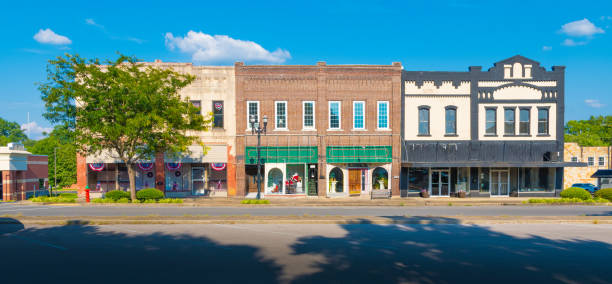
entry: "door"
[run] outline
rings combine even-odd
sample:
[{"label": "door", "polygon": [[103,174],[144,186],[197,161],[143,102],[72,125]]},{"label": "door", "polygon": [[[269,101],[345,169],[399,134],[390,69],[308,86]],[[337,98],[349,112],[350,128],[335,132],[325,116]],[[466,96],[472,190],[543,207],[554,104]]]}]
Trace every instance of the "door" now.
[{"label": "door", "polygon": [[205,169],[201,167],[196,167],[192,168],[192,195],[205,195],[207,194],[205,177]]},{"label": "door", "polygon": [[362,173],[361,169],[349,169],[349,194],[354,195],[358,195],[361,193],[362,185]]},{"label": "door", "polygon": [[509,196],[509,174],[508,170],[491,170],[490,174],[491,176],[490,181],[491,179],[491,187],[490,196]]},{"label": "door", "polygon": [[443,170],[432,170],[431,175],[431,196],[443,196],[448,197],[450,193],[450,172],[447,168]]}]

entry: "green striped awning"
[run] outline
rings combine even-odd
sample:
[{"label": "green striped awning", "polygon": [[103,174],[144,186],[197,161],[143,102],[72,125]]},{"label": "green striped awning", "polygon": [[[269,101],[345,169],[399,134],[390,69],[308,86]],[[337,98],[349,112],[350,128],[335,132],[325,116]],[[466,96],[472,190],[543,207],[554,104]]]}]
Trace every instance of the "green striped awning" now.
[{"label": "green striped awning", "polygon": [[392,146],[327,146],[327,163],[388,163],[392,162]]},{"label": "green striped awning", "polygon": [[[303,146],[275,147],[267,146],[265,147],[261,147],[261,157],[262,163],[317,163],[318,159],[318,148],[315,146]],[[257,147],[248,146],[245,153],[246,159],[246,164],[257,164]]]}]

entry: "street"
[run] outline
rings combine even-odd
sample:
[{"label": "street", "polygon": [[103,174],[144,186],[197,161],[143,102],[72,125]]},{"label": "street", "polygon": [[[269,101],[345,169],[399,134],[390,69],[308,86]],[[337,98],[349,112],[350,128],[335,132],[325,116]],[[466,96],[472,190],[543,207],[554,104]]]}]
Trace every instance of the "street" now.
[{"label": "street", "polygon": [[3,283],[41,283],[55,280],[59,283],[295,283],[571,283],[612,283],[612,273],[609,262],[612,256],[612,225],[551,224],[445,225],[382,225],[368,224],[346,225],[271,224],[263,225],[143,225],[67,226],[25,226],[21,224],[0,225],[0,266],[3,270]]},{"label": "street", "polygon": [[288,216],[292,215],[299,216],[304,214],[322,216],[419,216],[612,216],[612,206],[579,206],[575,205],[561,206],[414,206],[396,207],[386,206],[376,207],[372,206],[312,207],[269,207],[265,206],[241,207],[208,207],[146,206],[139,207],[135,206],[62,206],[28,205],[0,203],[0,215],[45,216],[145,216],[149,215],[170,216],[198,215],[221,216],[232,216],[248,214],[254,216]]}]

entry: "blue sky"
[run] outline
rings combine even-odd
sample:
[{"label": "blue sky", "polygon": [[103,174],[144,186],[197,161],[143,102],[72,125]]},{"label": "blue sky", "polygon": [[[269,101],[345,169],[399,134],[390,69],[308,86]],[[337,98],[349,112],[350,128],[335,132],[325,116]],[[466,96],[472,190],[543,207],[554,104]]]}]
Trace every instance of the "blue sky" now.
[{"label": "blue sky", "polygon": [[112,58],[117,51],[149,61],[155,60],[193,62],[197,64],[231,65],[234,60],[242,60],[249,64],[314,64],[318,61],[325,61],[329,64],[388,64],[395,61],[401,62],[406,70],[466,71],[470,65],[481,65],[486,71],[494,62],[519,54],[536,60],[549,70],[552,65],[566,65],[566,120],[587,118],[591,115],[609,114],[612,99],[612,1],[409,1],[310,1],[301,3],[290,1],[141,1],[11,1],[3,4],[0,14],[3,41],[0,47],[0,94],[3,106],[0,110],[0,117],[25,125],[27,118],[26,113],[30,111],[31,137],[40,138],[40,132],[52,126],[40,116],[44,110],[35,83],[44,80],[47,61],[66,52],[77,53],[85,57]]}]

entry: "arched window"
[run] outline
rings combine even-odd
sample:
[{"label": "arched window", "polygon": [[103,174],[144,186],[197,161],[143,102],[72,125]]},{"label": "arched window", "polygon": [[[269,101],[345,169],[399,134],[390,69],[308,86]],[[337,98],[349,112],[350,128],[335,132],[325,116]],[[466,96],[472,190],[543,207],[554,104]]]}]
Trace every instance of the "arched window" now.
[{"label": "arched window", "polygon": [[424,136],[430,135],[430,110],[429,106],[419,106],[418,111],[419,120],[418,121],[418,135],[426,135]]},{"label": "arched window", "polygon": [[267,187],[270,191],[271,192],[276,193],[280,193],[282,192],[283,184],[283,175],[281,170],[277,168],[272,168],[268,174],[268,178]]},{"label": "arched window", "polygon": [[338,192],[343,192],[343,174],[341,169],[337,167],[335,167],[330,171],[329,178],[329,190],[340,193]]},{"label": "arched window", "polygon": [[454,106],[447,106],[445,112],[445,134],[448,135],[456,135],[457,133],[457,122],[456,124],[457,114],[456,116],[457,108]]},{"label": "arched window", "polygon": [[372,182],[373,180],[372,187],[374,189],[389,189],[388,174],[387,170],[381,167],[376,167],[372,173]]},{"label": "arched window", "polygon": [[522,78],[523,76],[523,69],[521,64],[517,62],[513,64],[513,78]]}]

